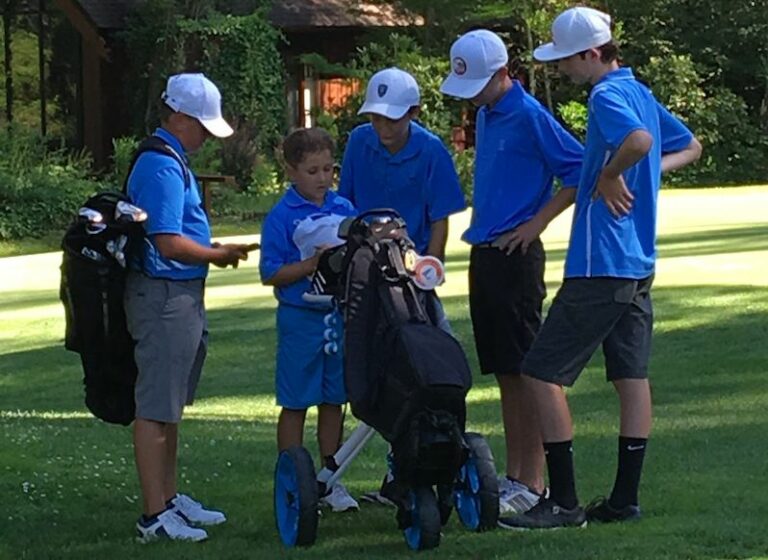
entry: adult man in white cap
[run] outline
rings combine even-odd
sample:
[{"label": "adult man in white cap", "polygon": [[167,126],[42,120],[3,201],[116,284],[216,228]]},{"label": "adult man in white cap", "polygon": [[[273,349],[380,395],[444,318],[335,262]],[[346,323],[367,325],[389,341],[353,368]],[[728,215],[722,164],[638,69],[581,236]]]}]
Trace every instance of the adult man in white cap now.
[{"label": "adult man in white cap", "polygon": [[206,354],[207,330],[203,291],[209,263],[220,267],[235,266],[247,257],[247,245],[212,243],[208,219],[203,209],[199,188],[188,166],[187,154],[196,151],[210,136],[227,137],[234,131],[222,117],[220,92],[203,74],[179,74],[169,78],[162,98],[161,125],[145,143],[163,148],[141,148],[127,179],[126,189],[133,202],[147,211],[146,238],[140,254],[131,264],[125,291],[125,307],[129,331],[136,342],[135,352],[138,374],[135,387],[136,417],[134,425],[134,451],[143,500],[143,514],[136,524],[138,539],[145,542],[158,538],[199,541],[207,537],[206,531],[194,525],[214,525],[226,521],[223,513],[207,509],[187,495],[177,493],[176,478],[178,428],[184,406],[192,403]]},{"label": "adult man in white cap", "polygon": [[[536,411],[521,378],[521,363],[541,325],[543,300],[546,294],[544,279],[545,253],[539,236],[551,220],[571,204],[581,168],[582,146],[541,104],[526,92],[518,81],[511,79],[507,67],[507,49],[500,37],[491,31],[480,29],[465,34],[454,42],[450,52],[452,71],[441,87],[442,93],[469,100],[479,108],[476,121],[476,151],[472,223],[462,238],[472,245],[469,270],[469,299],[476,347],[482,374],[495,374],[500,391],[506,448],[506,472],[499,480],[501,513],[523,513],[538,503],[543,489],[544,456],[536,420]],[[559,177],[565,187],[553,195],[553,180]]]},{"label": "adult man in white cap", "polygon": [[[651,420],[651,399],[648,376],[653,317],[650,291],[654,275],[656,210],[661,174],[687,165],[699,157],[702,147],[685,126],[656,101],[649,89],[635,80],[630,69],[618,66],[618,47],[612,40],[610,16],[596,10],[580,7],[567,10],[557,17],[552,26],[553,41],[534,50],[536,60],[558,62],[559,70],[578,83],[591,83],[583,171],[577,188],[573,226],[565,266],[565,278],[543,326],[522,366],[537,404],[550,481],[550,496],[525,514],[500,519],[499,526],[523,530],[583,525],[587,522],[619,522],[639,519],[638,488]],[[618,393],[621,413],[617,475],[611,496],[593,501],[585,511],[579,505],[575,487],[572,453],[573,427],[563,387],[572,385],[600,344],[605,355],[606,375]]]},{"label": "adult man in white cap", "polygon": [[[338,190],[339,194],[349,199],[359,211],[381,208],[393,208],[405,219],[408,233],[420,255],[432,255],[444,261],[448,232],[448,217],[465,209],[464,197],[452,158],[441,139],[415,121],[419,113],[420,95],[418,84],[411,74],[393,66],[380,71],[372,76],[367,86],[365,100],[358,113],[370,116],[370,123],[358,126],[351,133],[345,150]],[[392,477],[390,471],[385,477],[380,492],[369,492],[362,498],[369,501],[391,502]],[[438,326],[448,332],[452,330],[438,298],[430,298],[436,303],[434,311]]]}]

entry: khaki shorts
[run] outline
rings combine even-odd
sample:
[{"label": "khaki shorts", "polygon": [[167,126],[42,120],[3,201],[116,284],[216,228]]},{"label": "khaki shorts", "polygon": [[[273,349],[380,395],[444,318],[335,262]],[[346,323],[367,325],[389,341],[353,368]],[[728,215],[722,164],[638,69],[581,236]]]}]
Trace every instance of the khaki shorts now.
[{"label": "khaki shorts", "polygon": [[178,423],[181,419],[184,406],[192,404],[207,351],[207,324],[203,298],[204,279],[177,281],[148,277],[142,274],[131,272],[127,279],[124,300],[128,329],[136,343],[135,358],[138,368],[138,375],[135,387],[136,417],[159,422]]}]

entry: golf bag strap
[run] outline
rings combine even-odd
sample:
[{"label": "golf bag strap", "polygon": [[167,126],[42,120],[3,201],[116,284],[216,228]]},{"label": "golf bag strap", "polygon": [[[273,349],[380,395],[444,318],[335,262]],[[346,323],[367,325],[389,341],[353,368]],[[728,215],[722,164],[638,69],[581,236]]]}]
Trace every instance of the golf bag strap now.
[{"label": "golf bag strap", "polygon": [[191,182],[191,172],[186,162],[182,156],[166,142],[158,136],[152,135],[143,140],[139,145],[131,160],[122,188],[122,193],[128,195],[128,181],[133,170],[139,158],[143,153],[151,151],[160,153],[172,158],[180,165],[184,178],[185,190],[190,188]]}]

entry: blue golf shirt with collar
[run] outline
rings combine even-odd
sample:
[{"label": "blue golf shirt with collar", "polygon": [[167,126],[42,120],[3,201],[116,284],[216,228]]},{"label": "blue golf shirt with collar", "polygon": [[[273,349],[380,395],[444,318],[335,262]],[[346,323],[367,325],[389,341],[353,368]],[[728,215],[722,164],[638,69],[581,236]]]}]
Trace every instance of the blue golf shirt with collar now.
[{"label": "blue golf shirt with collar", "polygon": [[[139,262],[132,262],[132,268],[139,269],[148,276],[176,280],[204,279],[208,273],[208,264],[189,264],[162,257],[154,242],[153,236],[159,234],[181,235],[209,248],[211,244],[211,234],[208,219],[202,205],[199,186],[193,173],[189,171],[189,185],[185,185],[185,173],[178,161],[167,155],[151,150],[140,155],[128,179],[127,192],[133,203],[145,210],[149,216],[144,226],[148,237],[144,240]],[[188,159],[181,143],[175,136],[163,128],[158,128],[153,134],[162,139],[188,163]]]},{"label": "blue golf shirt with collar", "polygon": [[411,122],[407,144],[395,154],[391,154],[381,143],[372,125],[366,124],[356,127],[350,135],[344,156],[338,190],[339,194],[350,200],[360,212],[378,208],[393,208],[405,219],[408,233],[418,253],[423,254],[427,251],[431,234],[431,224],[465,209],[464,197],[452,158],[441,139],[417,123]]},{"label": "blue golf shirt with collar", "polygon": [[[583,168],[577,191],[572,232],[565,265],[565,277],[594,277],[603,276],[636,279],[646,278],[654,272],[656,255],[655,243],[658,193],[661,183],[661,159],[663,154],[682,150],[688,146],[693,138],[691,131],[656,100],[651,91],[635,79],[630,68],[621,68],[607,74],[595,84],[589,95],[587,133]],[[637,130],[647,131],[654,139],[649,153],[623,173],[623,178],[634,199],[630,212],[618,218],[614,217],[601,197],[593,200],[597,182],[602,171],[630,133]]]},{"label": "blue golf shirt with collar", "polygon": [[503,233],[511,230],[534,217],[553,196],[553,179],[558,176],[565,188],[573,188],[577,185],[581,170],[583,147],[537,100],[526,92],[518,81],[513,81],[513,85],[493,107],[485,106],[478,111],[476,121],[476,146],[472,221],[463,235],[463,240],[472,245],[491,242]]},{"label": "blue golf shirt with collar", "polygon": [[[267,215],[262,228],[259,269],[262,280],[267,280],[274,276],[282,266],[302,261],[299,249],[293,240],[296,228],[302,221],[331,215],[352,216],[358,214],[350,202],[333,191],[326,192],[324,203],[320,206],[306,199],[291,185],[288,190]],[[328,304],[305,302],[301,296],[310,289],[311,283],[307,276],[295,282],[287,285],[273,287],[275,296],[280,303],[300,307],[326,309]]]}]

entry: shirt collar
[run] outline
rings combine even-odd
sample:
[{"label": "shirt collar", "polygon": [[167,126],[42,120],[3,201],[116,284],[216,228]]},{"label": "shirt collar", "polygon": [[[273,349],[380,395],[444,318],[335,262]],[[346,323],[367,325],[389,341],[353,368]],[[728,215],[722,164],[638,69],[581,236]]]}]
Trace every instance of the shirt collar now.
[{"label": "shirt collar", "polygon": [[630,67],[622,67],[606,74],[602,77],[598,81],[595,85],[608,81],[621,80],[634,79],[634,75]]},{"label": "shirt collar", "polygon": [[524,91],[521,84],[516,80],[512,80],[512,86],[492,108],[487,111],[489,112],[512,113],[519,107],[519,104],[523,97]]},{"label": "shirt collar", "polygon": [[368,144],[388,158],[393,162],[398,162],[410,159],[419,155],[427,140],[427,134],[425,129],[416,122],[411,121],[409,124],[409,136],[405,145],[401,150],[394,154],[390,154],[388,150],[382,145],[377,134],[371,124],[371,134],[368,138]]},{"label": "shirt collar", "polygon": [[170,132],[162,127],[158,127],[154,132],[154,135],[160,138],[167,143],[176,152],[183,157],[184,161],[188,163],[188,156],[185,151],[183,146],[178,138]]}]

